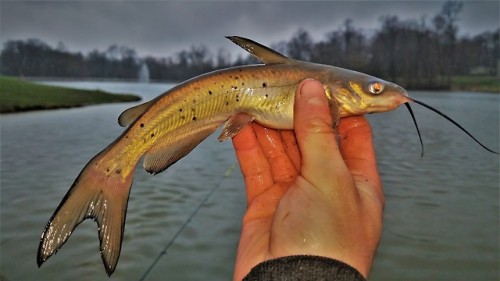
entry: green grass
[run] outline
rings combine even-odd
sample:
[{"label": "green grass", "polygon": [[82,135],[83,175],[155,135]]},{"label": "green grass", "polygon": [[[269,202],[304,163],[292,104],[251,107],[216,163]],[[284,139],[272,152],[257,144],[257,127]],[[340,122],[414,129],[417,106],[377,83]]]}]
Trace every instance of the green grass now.
[{"label": "green grass", "polygon": [[456,76],[452,78],[452,82],[451,89],[454,90],[470,91],[477,92],[485,92],[500,93],[500,81],[497,77],[493,76]]},{"label": "green grass", "polygon": [[0,76],[0,113],[18,112],[23,111],[76,107],[104,103],[125,102],[138,101],[141,97],[125,94],[111,94],[97,90],[84,90],[59,87],[38,84],[10,77]]}]

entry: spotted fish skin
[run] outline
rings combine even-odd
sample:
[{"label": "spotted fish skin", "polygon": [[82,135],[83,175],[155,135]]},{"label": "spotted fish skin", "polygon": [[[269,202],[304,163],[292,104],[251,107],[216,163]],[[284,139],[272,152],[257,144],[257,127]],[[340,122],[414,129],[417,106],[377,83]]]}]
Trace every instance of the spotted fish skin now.
[{"label": "spotted fish skin", "polygon": [[[39,266],[59,250],[79,224],[86,219],[94,219],[98,225],[101,255],[107,274],[111,275],[116,268],[121,249],[128,200],[134,172],[140,159],[144,158],[143,165],[146,171],[155,174],[163,171],[193,150],[198,144],[223,125],[219,140],[223,141],[232,137],[251,122],[257,122],[267,127],[279,129],[292,129],[294,96],[298,85],[303,79],[314,78],[323,83],[333,116],[337,118],[352,115],[392,110],[408,100],[406,91],[397,85],[362,73],[335,67],[304,62],[288,58],[254,41],[240,37],[227,37],[232,41],[261,60],[265,64],[237,67],[214,71],[183,82],[152,100],[124,111],[119,118],[120,125],[129,127],[114,142],[90,160],[79,175],[48,222],[41,236],[37,258]],[[382,92],[370,92],[375,82]]]}]

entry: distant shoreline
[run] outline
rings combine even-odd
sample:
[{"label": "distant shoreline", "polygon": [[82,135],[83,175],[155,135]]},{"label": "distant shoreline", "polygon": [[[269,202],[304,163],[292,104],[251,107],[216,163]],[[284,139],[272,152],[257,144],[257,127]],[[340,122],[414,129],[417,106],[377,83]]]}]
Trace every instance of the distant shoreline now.
[{"label": "distant shoreline", "polygon": [[[405,87],[405,89],[412,91],[465,91],[470,92],[493,93],[500,93],[500,79],[494,76],[466,75],[468,76],[454,76],[451,80],[451,84],[449,88],[423,87]],[[45,81],[70,81],[109,82],[141,83],[138,79],[108,78],[84,77],[20,77],[19,79],[36,82]],[[148,83],[167,83],[178,84],[184,81],[160,80],[150,79]]]},{"label": "distant shoreline", "polygon": [[[141,98],[137,96],[128,94],[114,94],[108,93],[98,90],[89,90],[75,89],[38,84],[33,82],[61,81],[76,82],[80,81],[101,82],[111,82],[140,83],[137,79],[133,79],[80,77],[12,77],[0,76],[0,114],[13,113],[19,113],[31,111],[61,109],[108,103],[139,101]],[[450,89],[416,88],[410,88],[407,90],[416,91],[459,91],[489,93],[496,94],[500,93],[500,80],[494,76],[459,76],[452,78],[452,84]],[[177,81],[149,80],[149,83],[180,83]]]},{"label": "distant shoreline", "polygon": [[113,78],[107,78],[85,77],[15,77],[21,80],[29,81],[34,82],[54,82],[58,81],[71,82],[112,82],[135,83],[170,83],[177,84],[183,81],[179,81],[161,80],[151,79],[147,82],[142,82],[137,79]]},{"label": "distant shoreline", "polygon": [[87,90],[45,85],[34,83],[23,79],[19,79],[11,77],[0,76],[0,114],[28,112],[29,111],[46,110],[70,108],[109,103],[130,102],[142,100],[139,96],[128,94],[115,94],[105,92],[98,90]]}]

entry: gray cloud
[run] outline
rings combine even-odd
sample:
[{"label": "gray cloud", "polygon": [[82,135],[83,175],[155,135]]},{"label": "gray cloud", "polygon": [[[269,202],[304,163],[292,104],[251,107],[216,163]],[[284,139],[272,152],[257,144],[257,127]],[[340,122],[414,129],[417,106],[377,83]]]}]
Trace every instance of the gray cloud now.
[{"label": "gray cloud", "polygon": [[[10,39],[39,38],[52,45],[63,42],[73,51],[88,51],[95,48],[103,50],[112,44],[126,45],[135,49],[142,55],[169,56],[192,45],[204,44],[215,50],[221,47],[233,51],[232,46],[222,37],[228,35],[241,35],[253,38],[265,44],[269,44],[290,38],[297,29],[303,28],[311,33],[315,39],[322,39],[325,33],[336,30],[347,17],[353,19],[355,26],[361,28],[367,32],[379,28],[379,17],[386,15],[396,15],[401,19],[419,19],[426,15],[428,22],[441,8],[443,1],[282,1],[160,1],[63,1],[1,1],[0,6],[0,39],[2,43]],[[474,34],[499,27],[499,1],[465,1],[459,24],[462,33]]]}]

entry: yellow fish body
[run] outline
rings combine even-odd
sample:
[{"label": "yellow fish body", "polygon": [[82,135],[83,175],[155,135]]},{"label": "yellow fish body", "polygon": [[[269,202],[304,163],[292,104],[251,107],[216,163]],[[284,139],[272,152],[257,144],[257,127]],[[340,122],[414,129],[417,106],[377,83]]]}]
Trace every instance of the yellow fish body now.
[{"label": "yellow fish body", "polygon": [[90,161],[81,172],[49,221],[42,234],[37,257],[39,266],[58,250],[67,240],[76,226],[86,219],[94,219],[98,225],[101,255],[108,275],[112,274],[116,267],[120,253],[127,206],[134,171],[139,160],[144,157],[144,168],[151,173],[160,173],[194,149],[198,144],[224,124],[219,140],[231,138],[247,125],[254,121],[271,128],[282,129],[292,129],[294,96],[298,83],[307,78],[315,78],[323,83],[334,118],[391,110],[410,100],[405,90],[398,85],[364,74],[336,67],[304,62],[288,58],[256,42],[240,37],[227,37],[261,60],[265,64],[230,68],[202,75],[180,84],[154,99],[125,111],[119,118],[120,125],[128,127],[122,135]]}]

